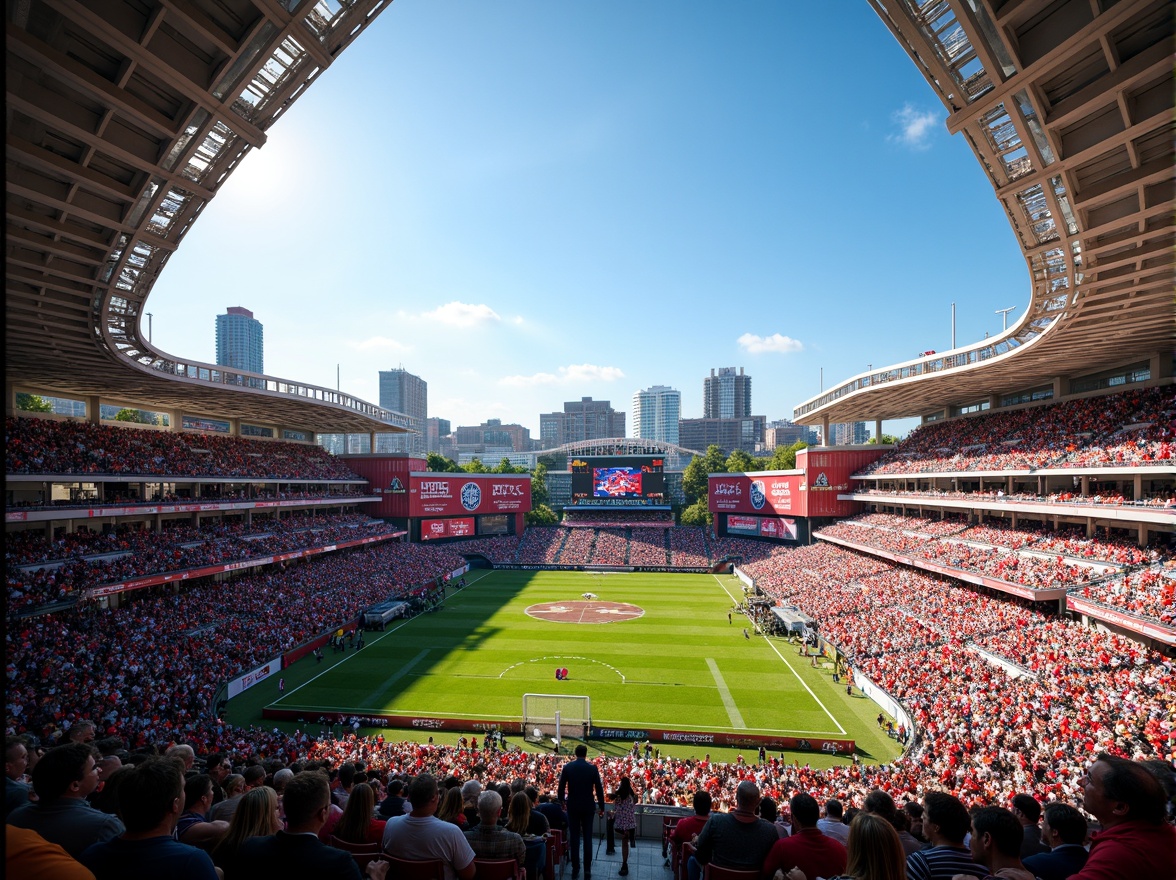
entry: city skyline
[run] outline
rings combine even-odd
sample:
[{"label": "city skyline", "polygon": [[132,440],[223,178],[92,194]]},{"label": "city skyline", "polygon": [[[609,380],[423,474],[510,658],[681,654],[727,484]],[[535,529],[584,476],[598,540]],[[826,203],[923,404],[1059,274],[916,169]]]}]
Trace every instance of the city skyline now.
[{"label": "city skyline", "polygon": [[[270,129],[266,146],[249,154],[173,255],[151,298],[154,346],[176,357],[214,362],[211,344],[193,331],[208,319],[200,280],[210,263],[241,287],[266,321],[267,374],[378,400],[378,370],[399,360],[430,382],[430,413],[464,425],[499,418],[539,431],[539,415],[580,396],[626,402],[636,390],[659,384],[686,390],[682,417],[702,417],[696,378],[717,364],[742,364],[756,379],[755,412],[790,420],[793,406],[852,375],[950,347],[952,302],[960,344],[1001,333],[1004,307],[1012,327],[1028,299],[1029,276],[1001,206],[964,138],[947,134],[945,108],[867,3],[728,7],[660,2],[622,8],[627,27],[617,29],[609,9],[527,3],[438,5],[399,1]],[[967,217],[968,254],[984,254],[982,272],[955,249],[919,247],[917,233],[948,197],[957,216]],[[819,50],[810,33],[834,33],[851,66]]]}]

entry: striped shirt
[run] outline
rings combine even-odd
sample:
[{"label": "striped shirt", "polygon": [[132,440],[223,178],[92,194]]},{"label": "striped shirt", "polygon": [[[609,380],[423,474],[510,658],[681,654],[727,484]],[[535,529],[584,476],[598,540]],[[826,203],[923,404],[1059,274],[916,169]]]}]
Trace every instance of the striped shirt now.
[{"label": "striped shirt", "polygon": [[973,860],[969,849],[963,847],[937,846],[909,854],[906,864],[908,880],[951,880],[955,874],[968,874],[983,878],[989,874],[988,869]]}]

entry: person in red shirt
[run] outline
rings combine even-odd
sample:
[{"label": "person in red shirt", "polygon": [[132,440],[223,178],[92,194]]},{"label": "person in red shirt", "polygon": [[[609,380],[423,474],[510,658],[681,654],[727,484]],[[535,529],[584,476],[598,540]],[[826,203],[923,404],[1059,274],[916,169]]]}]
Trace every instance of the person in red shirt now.
[{"label": "person in red shirt", "polygon": [[[712,806],[712,799],[709,793],[700,789],[693,796],[694,815],[681,818],[676,824],[670,835],[670,842],[674,855],[674,864],[677,864],[682,845],[687,842],[693,842],[708,820]],[[669,859],[665,864],[670,864]]]},{"label": "person in red shirt", "polygon": [[793,825],[792,835],[774,844],[763,865],[762,878],[770,880],[778,869],[787,874],[792,868],[798,868],[807,878],[834,877],[843,873],[846,869],[847,857],[846,847],[839,841],[819,831],[820,808],[815,798],[805,793],[798,793],[789,802]]}]

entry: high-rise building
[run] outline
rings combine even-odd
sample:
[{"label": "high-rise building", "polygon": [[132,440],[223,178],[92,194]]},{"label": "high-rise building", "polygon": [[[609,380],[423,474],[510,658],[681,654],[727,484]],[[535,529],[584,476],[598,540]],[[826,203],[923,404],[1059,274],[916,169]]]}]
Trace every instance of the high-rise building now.
[{"label": "high-rise building", "polygon": [[830,425],[830,432],[832,436],[832,445],[841,446],[866,444],[869,439],[869,427],[867,423],[863,422],[839,423]]},{"label": "high-rise building", "polygon": [[241,307],[228,307],[225,314],[216,316],[216,364],[238,370],[263,374],[263,325],[253,317],[252,311]]},{"label": "high-rise building", "polygon": [[426,419],[426,451],[444,454],[442,450],[441,438],[446,437],[452,433],[450,420],[430,417]]},{"label": "high-rise building", "polygon": [[735,418],[720,418],[682,419],[679,423],[680,439],[679,444],[685,448],[703,452],[711,445],[718,445],[726,455],[738,448],[752,454],[762,451],[766,419],[763,415]]},{"label": "high-rise building", "polygon": [[610,401],[595,401],[590,397],[584,397],[579,401],[565,402],[563,412],[540,414],[540,441],[542,448],[548,449],[577,441],[625,437],[625,414],[612,409]]},{"label": "high-rise building", "polygon": [[816,445],[818,441],[817,432],[810,428],[796,424],[788,420],[779,420],[768,423],[765,429],[764,445],[766,450],[773,450],[779,447],[788,447],[799,441],[803,441],[810,445]]},{"label": "high-rise building", "polygon": [[423,456],[427,454],[426,422],[427,418],[427,381],[400,368],[379,372],[379,405],[383,408],[407,415],[410,429],[413,433],[405,434],[383,435],[377,438],[379,451],[402,452]]},{"label": "high-rise building", "polygon": [[704,418],[711,419],[745,418],[751,415],[751,377],[744,374],[744,368],[724,367],[717,370],[712,369],[710,376],[704,378]]},{"label": "high-rise building", "polygon": [[633,395],[632,421],[634,437],[662,441],[677,445],[679,441],[678,423],[681,416],[681,393],[675,389],[660,384],[637,392]]},{"label": "high-rise building", "polygon": [[478,426],[458,426],[455,431],[455,440],[460,450],[465,451],[465,447],[483,446],[495,449],[508,448],[512,453],[530,451],[531,445],[530,429],[517,424],[503,425],[500,419],[490,419]]}]

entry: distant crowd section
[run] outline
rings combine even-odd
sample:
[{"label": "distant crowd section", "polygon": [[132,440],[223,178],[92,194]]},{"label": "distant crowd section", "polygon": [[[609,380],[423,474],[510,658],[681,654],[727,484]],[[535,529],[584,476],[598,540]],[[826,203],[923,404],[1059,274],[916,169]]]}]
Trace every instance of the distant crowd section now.
[{"label": "distant crowd section", "polygon": [[361,488],[350,485],[335,485],[317,490],[271,490],[252,483],[247,491],[230,489],[226,484],[201,484],[199,497],[182,495],[169,491],[147,498],[139,497],[136,484],[106,484],[106,492],[102,498],[80,496],[67,499],[40,500],[18,499],[7,504],[8,509],[70,508],[85,509],[109,506],[132,507],[136,505],[153,507],[199,503],[256,501],[294,501],[325,502],[330,504],[349,503],[352,499],[367,496],[368,492]]},{"label": "distant crowd section", "polygon": [[187,522],[166,522],[160,533],[143,527],[140,522],[101,532],[84,528],[48,540],[44,530],[33,529],[6,534],[7,615],[76,597],[85,589],[151,575],[172,573],[237,562],[373,536],[393,534],[397,527],[361,514],[318,516],[294,513],[281,519],[255,516],[250,524],[241,516],[195,528]]},{"label": "distant crowd section", "polygon": [[664,528],[588,527],[567,528],[557,527],[528,527],[512,558],[491,560],[503,564],[554,565],[572,566],[589,565],[665,567],[708,567],[724,558],[712,554],[711,544],[715,542],[701,526],[669,526]]},{"label": "distant crowd section", "polygon": [[1061,491],[1042,494],[1023,492],[1007,493],[1001,489],[980,491],[885,489],[872,488],[864,490],[855,490],[860,494],[909,497],[921,499],[981,501],[986,502],[998,501],[1012,503],[1020,502],[1077,505],[1122,506],[1167,508],[1176,507],[1176,495],[1169,490],[1139,499],[1129,499],[1118,491],[1097,491],[1086,494],[1070,491]]},{"label": "distant crowd section", "polygon": [[673,512],[669,510],[663,511],[627,511],[622,514],[612,511],[590,511],[565,508],[562,525],[573,527],[585,526],[626,528],[631,526],[642,527],[672,527],[674,523]]},{"label": "distant crowd section", "polygon": [[342,461],[316,445],[172,431],[120,428],[79,421],[6,417],[6,474],[191,476],[196,477],[310,480],[361,480]]},{"label": "distant crowd section", "polygon": [[990,413],[922,426],[862,472],[877,475],[1029,469],[1072,468],[1171,464],[1176,446],[1176,390],[1171,385],[1063,402],[1021,410]]},{"label": "distant crowd section", "polygon": [[1030,588],[1073,587],[1102,579],[1126,566],[1161,564],[1171,559],[1170,551],[1159,546],[1143,550],[1130,541],[1104,536],[1087,538],[1083,530],[1067,526],[1055,531],[1040,523],[1027,522],[1015,529],[1003,524],[969,525],[960,519],[931,520],[876,513],[829,525],[816,534],[924,560]]}]

